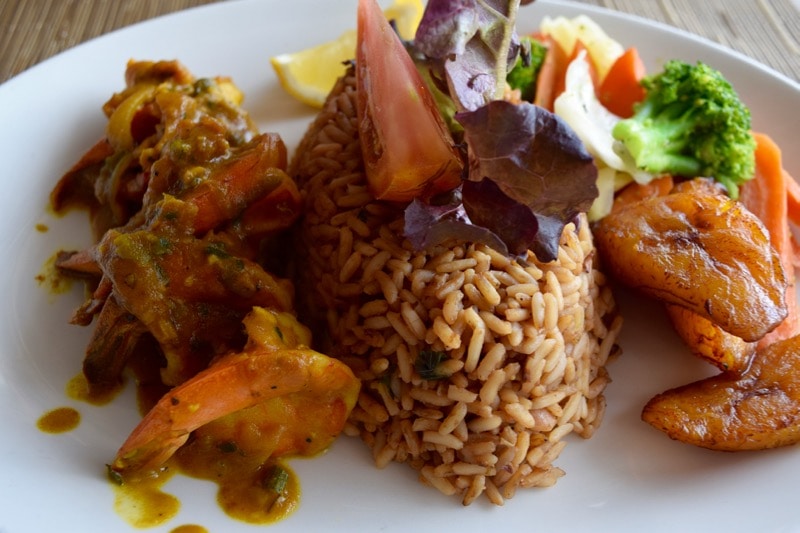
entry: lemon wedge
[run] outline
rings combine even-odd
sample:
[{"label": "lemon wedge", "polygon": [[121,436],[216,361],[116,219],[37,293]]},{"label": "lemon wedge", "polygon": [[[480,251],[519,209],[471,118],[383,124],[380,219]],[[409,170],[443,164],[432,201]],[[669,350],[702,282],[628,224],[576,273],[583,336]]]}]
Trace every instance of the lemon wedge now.
[{"label": "lemon wedge", "polygon": [[270,58],[270,62],[284,90],[303,103],[319,108],[323,105],[327,96],[333,87],[337,79],[344,74],[346,69],[344,62],[355,58],[355,53],[357,36],[355,30],[348,30],[336,39],[319,45],[296,52],[281,54]]},{"label": "lemon wedge", "polygon": [[[312,107],[321,108],[336,81],[346,70],[345,62],[355,58],[357,35],[356,30],[350,29],[335,39],[300,51],[280,54],[270,58],[270,63],[278,78],[283,89],[294,98]],[[400,35],[405,39],[412,39],[422,16],[424,8],[422,0],[396,0],[384,12],[388,19],[395,21]]]},{"label": "lemon wedge", "polygon": [[395,0],[395,2],[384,10],[385,15],[388,20],[394,20],[396,24],[399,35],[404,39],[409,40],[414,38],[418,26],[423,15],[424,7],[422,0]]}]

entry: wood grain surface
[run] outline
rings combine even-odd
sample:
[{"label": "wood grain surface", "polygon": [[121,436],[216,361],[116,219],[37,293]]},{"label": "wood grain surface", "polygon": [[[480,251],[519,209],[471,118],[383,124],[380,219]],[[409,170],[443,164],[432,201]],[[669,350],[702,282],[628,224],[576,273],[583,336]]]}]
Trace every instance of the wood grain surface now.
[{"label": "wood grain surface", "polygon": [[[162,15],[211,3],[219,0],[3,0],[0,4],[0,83],[55,54],[113,30]],[[800,80],[800,13],[790,0],[580,0],[580,2],[604,7],[666,23],[702,36],[739,51],[796,80]]]}]

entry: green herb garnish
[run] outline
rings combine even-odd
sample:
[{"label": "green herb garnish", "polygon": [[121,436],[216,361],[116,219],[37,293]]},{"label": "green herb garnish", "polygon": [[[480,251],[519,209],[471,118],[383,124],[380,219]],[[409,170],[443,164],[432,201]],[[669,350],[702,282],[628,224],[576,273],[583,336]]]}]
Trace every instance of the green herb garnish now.
[{"label": "green herb garnish", "polygon": [[265,489],[273,491],[280,495],[285,491],[289,478],[289,472],[279,465],[273,465],[264,479],[262,484]]},{"label": "green herb garnish", "polygon": [[217,257],[221,259],[226,259],[232,257],[225,248],[224,243],[218,242],[211,242],[205,247],[204,252],[208,255]]},{"label": "green herb garnish", "polygon": [[117,486],[121,486],[125,483],[123,477],[120,473],[113,469],[111,465],[106,464],[107,472],[108,479]]},{"label": "green herb garnish", "polygon": [[415,369],[422,379],[429,380],[436,380],[448,377],[448,374],[443,373],[439,370],[439,366],[446,358],[446,354],[440,351],[424,350],[420,352],[415,361]]}]

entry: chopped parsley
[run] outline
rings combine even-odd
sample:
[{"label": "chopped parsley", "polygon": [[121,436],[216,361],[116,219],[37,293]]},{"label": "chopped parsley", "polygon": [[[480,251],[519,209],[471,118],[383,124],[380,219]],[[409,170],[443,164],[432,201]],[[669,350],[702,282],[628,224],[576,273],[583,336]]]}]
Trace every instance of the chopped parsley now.
[{"label": "chopped parsley", "polygon": [[426,350],[422,350],[419,354],[415,361],[415,369],[422,379],[429,380],[435,380],[447,378],[448,374],[443,373],[439,370],[439,366],[446,358],[446,354],[440,351]]}]

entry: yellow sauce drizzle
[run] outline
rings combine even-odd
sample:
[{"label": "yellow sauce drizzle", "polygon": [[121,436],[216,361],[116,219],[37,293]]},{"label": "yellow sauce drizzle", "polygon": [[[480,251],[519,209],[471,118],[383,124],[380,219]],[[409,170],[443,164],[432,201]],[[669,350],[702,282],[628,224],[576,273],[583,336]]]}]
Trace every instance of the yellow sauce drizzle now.
[{"label": "yellow sauce drizzle", "polygon": [[[293,513],[298,508],[301,492],[297,476],[284,462],[271,460],[265,463],[262,458],[243,455],[235,451],[222,455],[217,451],[202,449],[197,440],[178,450],[175,456],[180,472],[190,476],[215,482],[218,486],[217,502],[226,514],[238,520],[253,524],[268,524],[278,522]],[[279,495],[265,486],[265,479],[274,465],[288,472],[288,479],[283,492]]]},{"label": "yellow sauce drizzle", "polygon": [[208,533],[207,529],[201,526],[192,524],[185,524],[187,525],[182,525],[175,528],[171,529],[169,533]]},{"label": "yellow sauce drizzle", "polygon": [[57,254],[54,254],[46,260],[42,266],[40,272],[35,277],[36,282],[41,286],[45,284],[49,294],[54,295],[63,294],[69,292],[73,285],[74,279],[61,275],[58,271],[55,265],[56,264]]},{"label": "yellow sauce drizzle", "polygon": [[149,528],[163,524],[174,517],[180,509],[180,502],[176,497],[163,491],[162,486],[175,474],[172,469],[167,468],[158,475],[139,478],[135,482],[118,484],[113,483],[115,497],[114,506],[115,512],[130,525],[137,528]]},{"label": "yellow sauce drizzle", "polygon": [[121,386],[117,387],[99,390],[90,389],[88,382],[84,374],[80,372],[67,382],[66,389],[66,395],[70,398],[97,406],[105,405],[109,403],[118,395],[121,390]]},{"label": "yellow sauce drizzle", "polygon": [[[189,445],[177,452],[159,472],[122,480],[121,485],[112,479],[115,495],[115,512],[132,527],[145,528],[162,525],[176,515],[180,507],[180,500],[163,490],[163,485],[177,473],[214,482],[218,485],[217,502],[225,513],[232,518],[248,523],[261,525],[275,523],[287,517],[298,508],[300,497],[300,486],[296,475],[282,462],[260,464],[256,458],[244,456],[235,452],[221,456],[217,453],[206,453]],[[267,469],[273,464],[277,464],[289,473],[287,484],[279,496],[263,484]],[[201,533],[206,530],[193,525],[184,525],[172,531]]]},{"label": "yellow sauce drizzle", "polygon": [[67,432],[76,428],[80,422],[80,414],[76,409],[69,407],[60,407],[51,410],[43,414],[37,421],[37,425],[38,429],[46,433],[54,434]]}]

